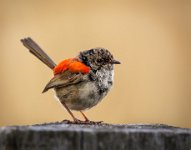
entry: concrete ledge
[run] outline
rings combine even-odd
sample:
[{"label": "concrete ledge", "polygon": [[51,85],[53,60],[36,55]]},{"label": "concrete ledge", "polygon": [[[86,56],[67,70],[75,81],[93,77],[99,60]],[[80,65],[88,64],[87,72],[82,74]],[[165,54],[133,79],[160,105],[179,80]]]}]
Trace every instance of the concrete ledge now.
[{"label": "concrete ledge", "polygon": [[51,123],[47,124],[28,126],[20,126],[4,127],[0,128],[0,150],[191,150],[191,129],[186,129],[173,127],[165,125],[136,125],[111,125],[107,124],[97,125],[78,125],[62,123]]}]

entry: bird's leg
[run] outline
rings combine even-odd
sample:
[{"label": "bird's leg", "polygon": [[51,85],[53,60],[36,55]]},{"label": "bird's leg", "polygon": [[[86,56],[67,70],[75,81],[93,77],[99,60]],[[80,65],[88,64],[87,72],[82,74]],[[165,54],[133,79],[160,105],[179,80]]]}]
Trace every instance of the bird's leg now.
[{"label": "bird's leg", "polygon": [[90,122],[90,121],[82,111],[80,111],[80,112],[85,119],[85,122]]},{"label": "bird's leg", "polygon": [[76,118],[67,106],[63,101],[61,102],[71,116],[73,118],[74,122],[66,120],[64,120],[68,122],[66,123],[70,123],[74,124],[72,123],[77,124],[99,124],[103,122],[101,121],[97,122],[91,121],[88,119],[82,111],[80,111],[83,116],[85,119],[85,121],[82,121]]},{"label": "bird's leg", "polygon": [[80,112],[83,116],[85,119],[84,123],[87,124],[100,124],[104,121],[97,121],[99,122],[92,121],[91,122],[81,110]]},{"label": "bird's leg", "polygon": [[63,101],[61,102],[66,109],[73,119],[75,123],[77,123],[81,121],[77,119],[70,110],[64,102]]}]

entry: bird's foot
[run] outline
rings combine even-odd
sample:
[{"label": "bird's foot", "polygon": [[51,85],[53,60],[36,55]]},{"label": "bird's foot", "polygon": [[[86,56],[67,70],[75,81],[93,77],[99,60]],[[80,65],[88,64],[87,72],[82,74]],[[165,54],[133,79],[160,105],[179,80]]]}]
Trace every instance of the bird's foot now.
[{"label": "bird's foot", "polygon": [[95,125],[102,124],[104,122],[102,121],[95,121],[85,120],[85,122],[84,120],[85,124],[90,124]]},{"label": "bird's foot", "polygon": [[84,121],[77,119],[73,120],[75,121],[68,120],[64,120],[61,122],[68,124],[83,124]]},{"label": "bird's foot", "polygon": [[73,120],[75,121],[65,120],[64,120],[61,122],[68,124],[81,124],[94,125],[100,124],[104,121],[96,121],[98,122],[94,121],[87,120],[83,121],[78,119]]}]

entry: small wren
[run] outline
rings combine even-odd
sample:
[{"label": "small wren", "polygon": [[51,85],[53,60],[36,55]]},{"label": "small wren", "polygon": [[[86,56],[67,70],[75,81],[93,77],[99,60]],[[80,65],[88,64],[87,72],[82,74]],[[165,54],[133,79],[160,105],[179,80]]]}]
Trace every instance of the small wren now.
[{"label": "small wren", "polygon": [[[29,49],[29,51],[39,59],[51,69],[53,70],[54,76],[47,84],[44,89],[43,93],[50,89],[54,89],[59,100],[69,113],[73,119],[73,123],[102,123],[100,122],[94,122],[89,120],[83,112],[84,110],[89,109],[98,104],[107,94],[111,88],[113,84],[114,70],[114,64],[120,64],[120,62],[114,59],[113,55],[106,49],[98,47],[99,48],[93,48],[89,50],[85,50],[80,52],[76,57],[63,60],[57,66],[54,62],[31,38],[25,38],[21,40],[21,41],[25,47]],[[86,121],[81,121],[74,116],[71,110],[80,111]]]}]

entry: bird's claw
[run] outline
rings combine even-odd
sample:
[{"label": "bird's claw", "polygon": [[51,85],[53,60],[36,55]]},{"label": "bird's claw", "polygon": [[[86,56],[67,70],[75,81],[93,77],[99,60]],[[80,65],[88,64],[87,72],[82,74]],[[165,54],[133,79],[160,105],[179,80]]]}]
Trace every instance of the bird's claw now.
[{"label": "bird's claw", "polygon": [[96,121],[84,120],[86,121],[82,121],[86,124],[95,124],[93,125],[97,124],[100,124],[104,122],[102,121]]},{"label": "bird's claw", "polygon": [[83,121],[78,119],[73,120],[75,121],[65,120],[63,120],[64,123],[71,124],[84,124],[91,125],[95,125],[103,123],[103,121],[96,121],[98,122],[94,121],[87,120]]}]

